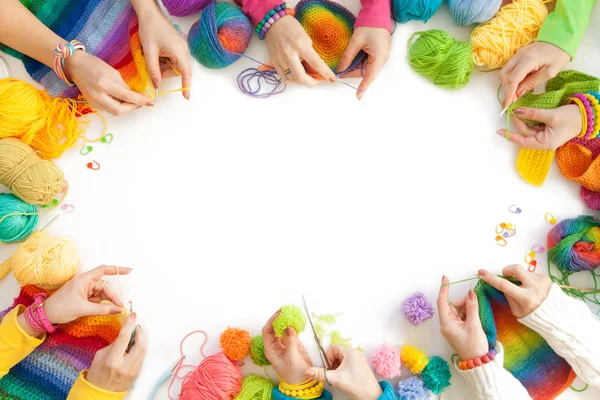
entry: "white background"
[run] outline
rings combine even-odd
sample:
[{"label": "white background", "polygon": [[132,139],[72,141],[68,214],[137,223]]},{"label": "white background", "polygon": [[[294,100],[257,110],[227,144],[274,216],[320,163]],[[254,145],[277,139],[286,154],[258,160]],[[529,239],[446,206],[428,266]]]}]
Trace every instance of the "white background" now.
[{"label": "white background", "polygon": [[[80,252],[82,271],[104,263],[133,267],[133,273],[122,281],[126,300],[131,299],[151,343],[145,366],[130,399],[146,399],[156,378],[178,358],[180,338],[194,329],[205,329],[209,335],[208,354],[218,351],[218,335],[227,327],[242,327],[257,335],[269,316],[282,304],[298,303],[303,292],[313,312],[324,313],[344,312],[337,327],[370,355],[374,347],[385,341],[395,345],[410,344],[449,360],[452,351],[439,333],[437,317],[416,328],[409,325],[400,312],[401,301],[418,289],[435,302],[442,273],[454,280],[465,279],[482,267],[498,272],[506,265],[520,262],[532,244],[544,244],[549,225],[544,222],[544,214],[551,211],[559,220],[586,212],[577,185],[562,178],[555,164],[543,188],[531,187],[520,179],[514,167],[517,149],[494,133],[504,125],[496,96],[499,80],[497,73],[475,73],[467,87],[455,92],[439,89],[410,70],[405,59],[407,38],[416,30],[443,28],[465,41],[470,29],[455,27],[445,5],[426,26],[417,22],[397,26],[390,61],[360,103],[353,90],[341,84],[324,84],[315,89],[289,87],[285,93],[263,101],[242,95],[236,85],[237,74],[253,64],[244,58],[223,71],[206,70],[194,61],[193,95],[188,103],[178,93],[162,96],[157,105],[119,118],[107,117],[109,130],[116,137],[111,145],[96,144],[90,156],[81,156],[76,148],[57,161],[72,187],[66,202],[76,206],[76,212],[57,220],[48,230],[74,240]],[[600,13],[597,9],[572,68],[596,75],[600,74]],[[501,221],[516,223],[519,231],[505,249],[494,245],[494,225]],[[4,309],[19,290],[12,276],[0,282],[0,304]],[[458,376],[453,378],[444,400],[471,398],[470,392]],[[254,37],[246,54],[266,62],[268,57],[264,43]],[[569,390],[560,399],[593,399],[600,395],[596,388],[579,395]],[[7,57],[14,77],[30,80],[20,63]],[[196,363],[200,338],[196,336],[185,348]],[[316,363],[318,359],[310,334],[301,335]],[[469,284],[452,286],[453,297],[465,295]],[[0,247],[0,261],[10,257],[15,245]],[[197,17],[175,20],[185,32]],[[101,171],[87,170],[86,163],[92,159],[101,163]],[[524,210],[519,216],[508,212],[507,206],[516,203]],[[343,2],[356,13],[360,7],[357,0]],[[165,90],[180,87],[176,80],[162,84]],[[100,131],[100,123],[95,120],[89,135]],[[546,269],[545,257],[539,257],[539,272]],[[41,218],[40,229],[53,214]],[[257,370],[248,362],[243,371]],[[156,398],[167,399],[164,388]]]}]

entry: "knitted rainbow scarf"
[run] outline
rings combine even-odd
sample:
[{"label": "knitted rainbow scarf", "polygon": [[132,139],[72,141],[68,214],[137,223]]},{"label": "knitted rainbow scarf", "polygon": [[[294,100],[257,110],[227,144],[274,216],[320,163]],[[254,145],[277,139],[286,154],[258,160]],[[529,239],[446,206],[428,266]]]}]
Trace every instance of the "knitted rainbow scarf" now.
[{"label": "knitted rainbow scarf", "polygon": [[[117,337],[121,327],[121,321],[119,316],[112,317],[93,317],[81,318],[69,324],[60,325],[55,333],[47,335],[46,340],[27,357],[11,369],[9,373],[0,380],[0,400],[55,400],[66,399],[70,390],[81,371],[89,368],[96,352],[112,343]],[[33,297],[39,292],[51,293],[31,285],[23,286],[12,307],[0,313],[0,321],[13,308],[19,304],[27,306],[33,303]]]},{"label": "knitted rainbow scarf", "polygon": [[531,397],[535,400],[552,400],[569,387],[576,376],[569,364],[562,358],[558,356],[541,336],[518,321],[513,315],[504,294],[481,280],[474,289],[478,297],[481,321],[490,346],[494,346],[497,341],[501,342],[505,350],[504,367],[523,384]]},{"label": "knitted rainbow scarf", "polygon": [[[138,19],[129,0],[20,0],[41,22],[67,41],[77,39],[86,45],[88,53],[95,55],[119,71],[125,81],[131,89],[150,98],[154,97],[154,89],[147,70],[138,32]],[[24,64],[27,71],[33,79],[43,85],[53,97],[77,98],[80,94],[77,87],[69,87],[48,67],[12,49],[0,44],[0,50],[21,60]]]}]

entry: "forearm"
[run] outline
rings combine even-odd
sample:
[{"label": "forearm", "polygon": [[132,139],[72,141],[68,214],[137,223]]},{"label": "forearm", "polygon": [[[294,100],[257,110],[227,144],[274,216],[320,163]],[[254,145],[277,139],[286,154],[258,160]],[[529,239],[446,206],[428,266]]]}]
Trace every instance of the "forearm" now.
[{"label": "forearm", "polygon": [[131,3],[137,15],[139,20],[145,20],[150,17],[154,16],[157,12],[163,14],[156,0],[131,0]]},{"label": "forearm", "polygon": [[0,324],[0,378],[7,374],[12,367],[17,364],[30,354],[33,350],[43,342],[45,335],[38,338],[28,333],[21,325],[19,318],[25,310],[25,306],[17,306],[5,316]]}]

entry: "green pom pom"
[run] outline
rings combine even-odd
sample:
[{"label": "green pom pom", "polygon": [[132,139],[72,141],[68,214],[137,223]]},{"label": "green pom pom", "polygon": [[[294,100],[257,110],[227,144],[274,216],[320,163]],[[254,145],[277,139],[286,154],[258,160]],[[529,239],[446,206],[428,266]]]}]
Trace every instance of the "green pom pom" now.
[{"label": "green pom pom", "polygon": [[301,333],[304,331],[306,323],[306,317],[304,313],[298,306],[292,305],[287,305],[282,307],[281,306],[281,311],[277,318],[273,322],[273,327],[275,331],[276,336],[280,337],[284,337],[284,332],[287,327],[293,327],[297,333]]},{"label": "green pom pom", "polygon": [[264,344],[262,335],[257,335],[252,338],[251,345],[251,358],[254,363],[258,366],[267,366],[272,365],[266,357],[264,352],[265,352]]},{"label": "green pom pom", "polygon": [[430,359],[428,364],[422,372],[422,379],[426,387],[432,392],[437,395],[439,395],[450,385],[451,373],[448,363],[443,358],[436,356],[430,357]]}]

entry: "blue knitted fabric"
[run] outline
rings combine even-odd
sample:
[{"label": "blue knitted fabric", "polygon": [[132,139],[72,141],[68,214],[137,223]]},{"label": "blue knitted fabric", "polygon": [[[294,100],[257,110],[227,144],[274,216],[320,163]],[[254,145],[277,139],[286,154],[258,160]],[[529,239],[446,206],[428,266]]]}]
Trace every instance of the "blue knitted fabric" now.
[{"label": "blue knitted fabric", "polygon": [[383,393],[382,394],[379,398],[378,400],[397,400],[397,398],[393,387],[390,383],[386,381],[383,381],[379,383],[379,384]]}]

